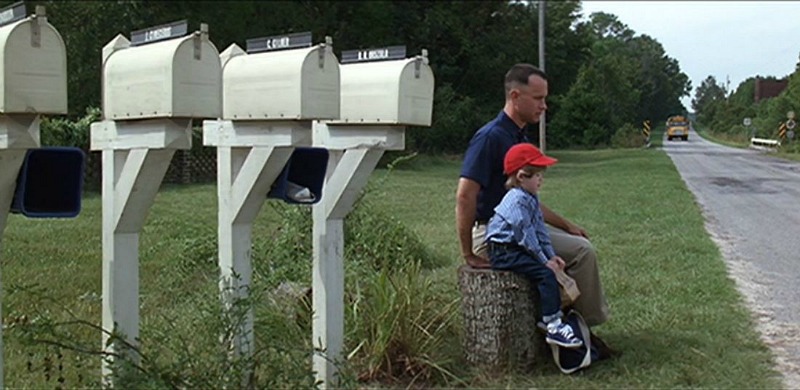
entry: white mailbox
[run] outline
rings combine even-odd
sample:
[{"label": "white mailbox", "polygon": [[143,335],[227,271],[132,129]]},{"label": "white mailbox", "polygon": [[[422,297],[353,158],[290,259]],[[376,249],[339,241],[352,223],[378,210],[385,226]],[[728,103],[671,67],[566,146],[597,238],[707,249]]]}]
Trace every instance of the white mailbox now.
[{"label": "white mailbox", "polygon": [[8,114],[14,113],[67,114],[67,72],[65,43],[57,30],[47,22],[43,7],[37,7],[34,15],[25,18],[25,4],[20,4],[0,11],[0,23],[8,23],[0,27],[0,113]]},{"label": "white mailbox", "polygon": [[[376,124],[422,126],[430,126],[431,122],[433,105],[434,75],[428,64],[427,53],[423,49],[423,54],[419,56],[394,60],[380,60],[399,56],[405,57],[405,47],[400,46],[380,49],[351,51],[342,53],[341,80],[341,119],[332,123],[342,122],[356,124]],[[356,61],[372,60],[372,62],[356,62]]]},{"label": "white mailbox", "polygon": [[274,50],[298,45],[294,42],[298,40],[311,44],[311,35],[309,33],[290,36],[259,38],[248,41],[247,54],[234,45],[224,52],[222,57],[228,56],[223,65],[223,118],[234,120],[307,120],[338,118],[340,113],[340,72],[338,60],[332,52],[331,40],[315,46],[284,50]]},{"label": "white mailbox", "polygon": [[179,22],[132,33],[130,43],[120,36],[103,50],[103,107],[105,118],[109,120],[120,120],[154,118],[218,118],[221,114],[221,88],[222,80],[219,53],[214,45],[208,40],[207,27],[202,25],[201,30],[188,35],[186,22]]}]

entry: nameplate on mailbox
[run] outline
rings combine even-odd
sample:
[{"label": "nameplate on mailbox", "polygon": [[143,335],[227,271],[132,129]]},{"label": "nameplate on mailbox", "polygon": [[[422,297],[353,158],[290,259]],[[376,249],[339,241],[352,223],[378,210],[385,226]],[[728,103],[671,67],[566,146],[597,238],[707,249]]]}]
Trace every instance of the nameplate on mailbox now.
[{"label": "nameplate on mailbox", "polygon": [[20,1],[4,8],[0,10],[0,26],[6,25],[21,19],[25,18],[26,14],[26,8],[24,3]]},{"label": "nameplate on mailbox", "polygon": [[147,44],[171,39],[184,36],[188,33],[188,22],[185,20],[175,22],[135,31],[131,33],[131,46],[135,46]]},{"label": "nameplate on mailbox", "polygon": [[308,47],[312,45],[312,32],[303,32],[301,33],[296,33],[257,38],[249,39],[246,42],[246,52],[249,54],[270,51],[274,51]]},{"label": "nameplate on mailbox", "polygon": [[406,57],[406,46],[388,46],[390,47],[343,51],[341,61],[342,64],[347,63],[381,61],[403,59]]}]

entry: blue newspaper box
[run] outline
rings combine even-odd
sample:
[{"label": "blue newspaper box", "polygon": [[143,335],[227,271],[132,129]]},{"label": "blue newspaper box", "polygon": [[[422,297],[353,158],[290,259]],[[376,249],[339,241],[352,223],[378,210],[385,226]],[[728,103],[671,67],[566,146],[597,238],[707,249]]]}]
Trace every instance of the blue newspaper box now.
[{"label": "blue newspaper box", "polygon": [[16,188],[12,202],[11,213],[18,213],[31,218],[72,218],[79,214],[81,207],[81,198],[84,175],[85,154],[81,149],[72,147],[46,147],[35,149],[29,149],[17,178]]},{"label": "blue newspaper box", "polygon": [[321,200],[323,184],[325,179],[329,155],[328,150],[324,148],[300,147],[295,149],[286,165],[273,184],[267,198],[283,199],[286,203],[298,204],[314,204]]}]

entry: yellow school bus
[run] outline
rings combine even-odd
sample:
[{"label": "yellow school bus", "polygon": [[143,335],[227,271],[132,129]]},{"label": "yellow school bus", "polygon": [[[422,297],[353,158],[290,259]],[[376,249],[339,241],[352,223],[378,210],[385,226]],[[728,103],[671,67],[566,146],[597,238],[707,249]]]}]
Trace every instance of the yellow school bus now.
[{"label": "yellow school bus", "polygon": [[666,127],[667,139],[671,141],[674,138],[679,138],[685,141],[688,140],[689,126],[689,122],[687,118],[681,115],[675,115],[668,118],[666,122]]}]

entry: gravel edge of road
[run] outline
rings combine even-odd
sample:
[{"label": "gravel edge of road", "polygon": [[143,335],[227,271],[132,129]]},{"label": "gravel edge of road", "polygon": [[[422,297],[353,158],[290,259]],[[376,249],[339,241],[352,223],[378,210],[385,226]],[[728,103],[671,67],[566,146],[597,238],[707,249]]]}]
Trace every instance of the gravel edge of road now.
[{"label": "gravel edge of road", "polygon": [[754,321],[762,342],[772,351],[776,366],[775,370],[781,375],[784,388],[789,389],[800,389],[800,368],[799,357],[793,355],[790,350],[800,348],[800,325],[780,321],[776,315],[783,308],[768,304],[769,285],[759,271],[738,256],[733,247],[733,238],[727,235],[715,219],[711,217],[703,205],[697,202],[701,207],[705,223],[705,228],[720,250],[726,263],[726,267],[730,278],[734,280],[737,289],[744,299]]}]

